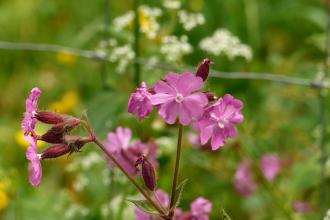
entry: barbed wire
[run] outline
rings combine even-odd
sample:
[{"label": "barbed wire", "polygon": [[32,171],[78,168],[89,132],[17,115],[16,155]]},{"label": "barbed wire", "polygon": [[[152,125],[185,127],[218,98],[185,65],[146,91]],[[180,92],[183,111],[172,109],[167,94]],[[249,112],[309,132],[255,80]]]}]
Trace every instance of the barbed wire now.
[{"label": "barbed wire", "polygon": [[[285,84],[302,86],[314,88],[330,89],[330,84],[324,77],[320,80],[287,76],[278,74],[264,72],[260,73],[252,72],[228,72],[216,70],[211,70],[210,76],[213,77],[226,79],[245,80],[259,80],[276,82]],[[85,58],[98,61],[102,61],[111,62],[108,58],[107,53],[102,50],[86,50],[52,44],[23,43],[14,42],[0,41],[0,50],[28,51],[43,52],[48,52],[57,53],[61,52],[73,55],[79,57]],[[197,67],[187,65],[179,66],[172,64],[164,62],[155,62],[157,63],[150,64],[157,68],[167,70],[171,70],[172,68],[189,70],[193,70]],[[147,65],[150,63],[148,58],[139,58],[134,60],[135,63],[143,64]]]}]

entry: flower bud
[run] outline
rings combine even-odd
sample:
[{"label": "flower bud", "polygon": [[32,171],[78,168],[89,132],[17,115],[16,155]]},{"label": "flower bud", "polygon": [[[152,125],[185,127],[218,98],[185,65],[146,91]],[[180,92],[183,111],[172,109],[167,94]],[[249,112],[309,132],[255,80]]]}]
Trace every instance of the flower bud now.
[{"label": "flower bud", "polygon": [[205,96],[206,95],[209,102],[212,101],[214,101],[218,99],[218,98],[214,93],[210,92],[204,92]]},{"label": "flower bud", "polygon": [[202,78],[204,82],[205,81],[206,81],[208,77],[209,73],[209,66],[214,63],[207,58],[202,61],[202,62],[198,67],[197,71],[196,72],[196,76],[198,76]]},{"label": "flower bud", "polygon": [[142,164],[142,175],[144,182],[146,186],[149,190],[154,191],[156,187],[156,176],[154,168],[152,164],[147,160],[145,156],[141,156],[136,162],[136,165]]},{"label": "flower bud", "polygon": [[71,150],[69,146],[64,144],[58,144],[60,145],[55,145],[48,148],[44,151],[41,154],[41,159],[45,159],[56,158],[62,156],[71,152]]},{"label": "flower bud", "polygon": [[66,118],[70,117],[68,116],[52,112],[40,111],[42,112],[36,112],[34,115],[35,118],[40,121],[47,124],[56,124],[64,122]]}]

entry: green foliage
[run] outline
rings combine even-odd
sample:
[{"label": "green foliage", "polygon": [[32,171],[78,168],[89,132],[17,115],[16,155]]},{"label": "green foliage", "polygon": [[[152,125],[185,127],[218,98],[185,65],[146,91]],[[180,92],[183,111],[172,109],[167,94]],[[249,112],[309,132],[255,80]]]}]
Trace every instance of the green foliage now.
[{"label": "green foliage", "polygon": [[[130,93],[134,90],[132,61],[122,73],[117,73],[118,62],[103,63],[99,61],[53,53],[0,50],[0,85],[2,92],[0,103],[0,190],[4,190],[9,199],[8,205],[0,211],[0,219],[50,219],[134,219],[133,205],[127,204],[126,197],[139,196],[120,173],[108,167],[101,153],[91,156],[96,149],[92,143],[83,148],[83,152],[64,158],[43,162],[43,183],[36,190],[28,184],[26,151],[18,136],[26,97],[32,87],[39,86],[43,92],[38,106],[42,109],[48,109],[56,103],[66,107],[65,113],[80,117],[83,110],[87,109],[90,122],[98,135],[104,139],[109,131],[113,131],[118,125],[132,128],[134,138],[156,141],[161,146],[159,158],[160,166],[157,170],[159,182],[158,186],[169,193],[171,184],[176,138],[176,129],[163,123],[155,112],[146,121],[139,121],[127,113],[127,103]],[[246,220],[291,219],[320,219],[320,151],[318,147],[320,134],[318,91],[309,88],[272,83],[264,81],[230,80],[210,78],[204,89],[215,91],[219,97],[228,92],[243,100],[245,121],[238,129],[238,137],[216,152],[210,152],[207,147],[200,149],[189,142],[188,134],[191,130],[185,129],[182,162],[180,168],[180,178],[190,178],[183,194],[176,198],[183,210],[189,210],[191,202],[201,195],[214,203],[210,219],[242,219]],[[174,11],[165,11],[160,1],[152,0],[143,3],[163,9],[163,16],[159,19],[161,31],[158,37],[152,40],[141,34],[141,57],[154,56],[163,63],[162,69],[149,64],[141,65],[142,79],[150,85],[171,70],[181,72],[185,71],[184,65],[195,66],[206,56],[216,63],[211,68],[224,71],[247,72],[270,72],[280,75],[315,79],[322,68],[325,45],[327,14],[325,1],[295,0],[217,0],[213,1],[199,0],[182,0],[182,7],[189,12],[201,12],[205,17],[205,24],[187,32],[178,21]],[[0,4],[0,41],[46,43],[90,50],[104,50],[104,1],[72,1],[2,0]],[[203,51],[197,46],[201,39],[211,35],[218,28],[227,29],[252,48],[253,58],[251,63],[240,57],[231,60],[226,55],[214,56]],[[174,69],[166,63],[164,55],[160,53],[161,36],[170,34],[176,36],[187,35],[194,51],[177,61]],[[235,190],[232,183],[237,166],[244,158],[251,158],[253,165],[253,176],[258,186],[257,193],[248,198],[240,196]],[[282,161],[283,170],[273,183],[268,183],[261,174],[259,166],[260,159],[264,153],[277,153]],[[132,27],[117,32],[111,22],[108,27],[109,36],[117,40],[119,45],[133,43]],[[110,1],[110,21],[132,9],[132,1]],[[292,205],[297,201],[308,201],[312,207],[311,213],[296,213]],[[153,212],[147,204],[140,200],[131,200],[135,205]],[[65,95],[71,92],[77,94],[76,102],[72,97],[65,101]],[[326,109],[330,107],[329,97],[326,97]],[[182,193],[184,182],[176,189]],[[328,125],[326,143],[330,140]],[[220,211],[216,207],[224,207],[231,217],[224,210]],[[326,151],[330,152],[328,143]]]}]

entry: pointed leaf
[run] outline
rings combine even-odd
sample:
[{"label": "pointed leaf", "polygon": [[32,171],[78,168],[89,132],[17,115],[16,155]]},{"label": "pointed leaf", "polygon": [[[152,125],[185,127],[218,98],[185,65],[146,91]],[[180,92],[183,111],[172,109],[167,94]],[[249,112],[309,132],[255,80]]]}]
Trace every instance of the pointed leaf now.
[{"label": "pointed leaf", "polygon": [[136,200],[128,199],[128,201],[132,203],[142,211],[148,213],[148,214],[157,215],[159,214],[157,210],[151,205],[149,201],[145,200]]},{"label": "pointed leaf", "polygon": [[174,203],[172,208],[171,206],[171,211],[173,211],[177,206],[178,208],[178,206],[180,202],[182,197],[182,193],[185,186],[188,180],[189,179],[186,179],[184,180],[178,185],[176,189]]}]

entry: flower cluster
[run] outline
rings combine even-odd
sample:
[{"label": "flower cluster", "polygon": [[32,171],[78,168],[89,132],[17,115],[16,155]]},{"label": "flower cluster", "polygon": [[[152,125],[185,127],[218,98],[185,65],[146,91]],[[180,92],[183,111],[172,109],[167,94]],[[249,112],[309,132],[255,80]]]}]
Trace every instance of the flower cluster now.
[{"label": "flower cluster", "polygon": [[[198,220],[207,220],[209,219],[208,215],[212,210],[212,203],[206,199],[202,197],[199,197],[191,203],[190,207],[190,211],[183,212],[180,208],[178,208],[174,211],[174,215],[173,219],[176,220],[187,220],[191,219]],[[163,207],[167,208],[169,205],[169,197],[167,193],[159,189],[155,192],[155,200],[160,202]],[[138,220],[161,220],[161,218],[144,212],[138,208],[135,208],[135,212],[136,218]]]},{"label": "flower cluster", "polygon": [[[234,182],[234,186],[237,192],[243,196],[249,196],[255,193],[257,189],[257,185],[253,178],[252,172],[251,170],[252,162],[249,160],[244,160],[239,166],[235,173],[233,181]],[[281,165],[279,157],[275,154],[265,154],[261,159],[260,164],[260,168],[264,177],[269,181],[272,182],[279,173],[281,170]]]},{"label": "flower cluster", "polygon": [[[30,162],[28,167],[30,183],[34,186],[38,186],[41,182],[42,174],[41,160],[44,159],[55,158],[79,150],[86,143],[90,141],[89,139],[85,139],[75,136],[70,135],[71,130],[80,124],[80,120],[71,116],[54,113],[52,112],[38,111],[38,100],[41,94],[40,88],[33,88],[30,95],[26,101],[26,109],[23,121],[22,122],[22,127],[24,134],[24,139],[30,144],[26,152],[26,157]],[[35,129],[37,121],[53,126],[44,134],[40,136],[36,134]],[[37,148],[38,139],[48,143],[56,144],[44,150],[40,155]]]},{"label": "flower cluster", "polygon": [[[157,153],[157,145],[151,142],[149,143],[144,143],[140,141],[131,142],[132,136],[132,131],[128,128],[118,127],[115,132],[108,133],[107,138],[105,145],[107,149],[118,161],[123,168],[132,175],[136,175],[140,174],[140,173],[136,165],[136,163],[141,156],[146,157],[154,167],[158,167],[158,163],[156,159]],[[116,165],[108,158],[107,158],[110,167],[114,167]]]},{"label": "flower cluster", "polygon": [[112,40],[111,45],[110,43],[111,48],[110,49],[109,60],[114,63],[118,63],[118,65],[116,69],[118,72],[119,73],[123,73],[126,69],[128,65],[135,57],[135,53],[132,48],[131,45],[127,44],[123,45],[116,45],[118,44],[116,40]]},{"label": "flower cluster", "polygon": [[160,50],[160,52],[164,55],[166,60],[170,62],[176,62],[182,59],[183,56],[191,53],[193,50],[192,46],[189,44],[187,36],[183,35],[178,38],[177,36],[172,35],[170,36],[164,36],[162,39],[162,44]]},{"label": "flower cluster", "polygon": [[181,6],[181,2],[178,0],[164,0],[163,2],[163,6],[168,9],[179,9]]},{"label": "flower cluster", "polygon": [[201,40],[200,44],[199,42],[199,47],[203,50],[211,54],[216,55],[224,54],[228,56],[230,60],[236,57],[242,57],[249,61],[252,59],[252,52],[250,47],[246,45],[241,43],[239,39],[227,30],[221,29],[217,29],[211,37],[207,37]]},{"label": "flower cluster", "polygon": [[198,13],[188,13],[188,12],[184,10],[180,10],[178,13],[179,21],[183,26],[185,30],[189,31],[193,29],[194,28],[199,25],[203,25],[205,23],[205,19],[203,15],[204,14]]},{"label": "flower cluster", "polygon": [[200,132],[200,139],[202,144],[206,144],[210,139],[213,151],[217,149],[225,144],[227,138],[232,138],[236,136],[237,132],[235,125],[242,123],[243,117],[241,110],[244,104],[239,100],[228,94],[214,102],[214,95],[201,91],[209,73],[209,65],[213,63],[208,59],[204,59],[198,68],[195,74],[188,72],[181,74],[171,72],[166,75],[164,79],[158,81],[153,87],[148,89],[145,83],[132,94],[128,106],[128,111],[142,119],[146,117],[151,113],[153,106],[157,108],[159,115],[169,124],[174,124],[179,118],[179,123],[183,125],[189,125],[193,122]]},{"label": "flower cluster", "polygon": [[[146,5],[141,5],[138,9],[140,28],[141,32],[145,34],[147,38],[152,39],[156,37],[160,27],[159,22],[158,24],[157,19],[162,13],[161,9],[156,7],[150,7]],[[131,26],[132,26],[135,15],[133,11],[129,11],[124,14],[118,17],[116,17],[113,21],[113,27],[114,27],[116,31],[121,31],[125,28]]]}]

